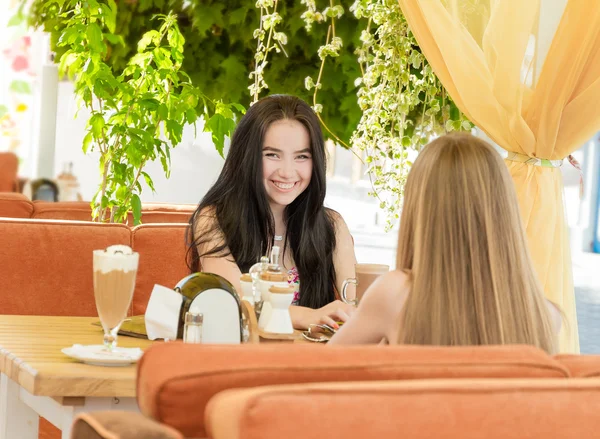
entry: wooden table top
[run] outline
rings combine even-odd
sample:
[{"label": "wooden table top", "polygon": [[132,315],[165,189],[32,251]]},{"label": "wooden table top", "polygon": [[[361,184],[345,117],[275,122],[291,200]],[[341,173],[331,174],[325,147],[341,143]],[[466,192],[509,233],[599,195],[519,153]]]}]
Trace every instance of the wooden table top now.
[{"label": "wooden table top", "polygon": [[[33,395],[48,396],[57,399],[73,397],[135,397],[136,365],[121,367],[103,367],[84,364],[63,354],[61,349],[77,344],[87,345],[94,344],[102,344],[103,337],[102,328],[91,324],[99,321],[98,317],[65,317],[0,315],[0,371],[19,384]],[[281,342],[308,343],[302,338],[300,330],[286,336],[261,333],[260,342]],[[145,349],[155,342],[143,339],[119,335],[118,345],[122,347],[137,347]]]},{"label": "wooden table top", "polygon": [[[91,324],[98,321],[98,317],[59,317],[0,315],[0,371],[15,381],[32,394],[58,398],[67,397],[135,397],[136,366],[116,367],[103,367],[84,364],[63,354],[60,349],[77,344],[87,345],[94,344],[102,344],[103,337],[101,328]],[[137,347],[144,349],[151,345],[153,341],[119,335],[118,345],[122,347]]]}]

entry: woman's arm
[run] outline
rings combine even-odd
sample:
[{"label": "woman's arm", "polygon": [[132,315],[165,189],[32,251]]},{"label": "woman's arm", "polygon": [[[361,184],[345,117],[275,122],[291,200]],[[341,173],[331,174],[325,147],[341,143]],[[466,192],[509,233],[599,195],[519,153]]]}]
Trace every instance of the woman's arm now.
[{"label": "woman's arm", "polygon": [[393,336],[397,331],[403,303],[406,296],[406,275],[400,271],[392,271],[379,277],[366,291],[355,313],[337,332],[331,339],[328,344],[377,344],[385,337],[393,343]]},{"label": "woman's arm", "polygon": [[[334,248],[333,260],[336,276],[336,289],[341,298],[342,287],[345,280],[351,278],[355,278],[355,269],[356,259],[354,247],[354,242],[349,230],[345,222],[340,214],[330,209],[329,213],[335,221],[336,247]],[[350,284],[347,289],[347,295],[350,300],[355,299],[355,285]]]},{"label": "woman's arm", "polygon": [[[335,289],[340,295],[344,280],[350,278],[354,278],[354,266],[356,263],[353,241],[347,226],[342,217],[336,212],[328,209],[328,213],[334,221],[336,241],[336,245],[333,255],[333,262],[336,275],[336,282]],[[314,309],[298,306],[293,306],[289,308],[294,328],[299,329],[304,329],[308,328],[310,324],[327,324],[337,329],[339,321],[346,322],[350,316],[355,312],[355,307],[338,300],[336,300],[319,309]],[[355,296],[355,292],[354,285],[350,285],[348,289],[348,297],[352,300]]]}]

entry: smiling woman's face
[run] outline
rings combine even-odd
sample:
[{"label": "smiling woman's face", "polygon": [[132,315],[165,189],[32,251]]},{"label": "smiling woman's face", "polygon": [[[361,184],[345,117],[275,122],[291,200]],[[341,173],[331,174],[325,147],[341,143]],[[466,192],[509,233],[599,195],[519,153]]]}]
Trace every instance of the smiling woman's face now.
[{"label": "smiling woman's face", "polygon": [[284,119],[273,123],[267,129],[264,140],[262,153],[263,159],[263,175],[266,192],[271,205],[288,206],[309,186],[313,168],[309,133],[301,123],[295,120]]}]

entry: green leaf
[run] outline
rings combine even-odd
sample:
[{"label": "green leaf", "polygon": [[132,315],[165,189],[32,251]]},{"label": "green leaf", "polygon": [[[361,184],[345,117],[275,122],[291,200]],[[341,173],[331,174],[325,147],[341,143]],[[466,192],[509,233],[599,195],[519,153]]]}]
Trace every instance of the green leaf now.
[{"label": "green leaf", "polygon": [[131,200],[131,204],[134,220],[134,225],[139,225],[141,222],[141,218],[142,204],[140,199],[138,195],[137,194],[133,194]]},{"label": "green leaf", "polygon": [[85,155],[86,153],[87,155],[89,148],[89,146],[93,138],[93,134],[91,131],[87,131],[89,132],[85,135],[83,142],[82,149]]},{"label": "green leaf", "polygon": [[17,93],[26,94],[31,94],[31,89],[29,83],[25,81],[19,80],[15,80],[11,82],[10,86],[10,90]]},{"label": "green leaf", "polygon": [[90,118],[89,123],[92,129],[92,131],[95,137],[98,138],[102,137],[103,133],[102,132],[105,125],[105,123],[104,119],[102,115],[98,113],[96,113]]},{"label": "green leaf", "polygon": [[452,121],[456,121],[460,119],[460,112],[457,107],[453,105],[453,106],[450,107],[450,118]]},{"label": "green leaf", "polygon": [[0,117],[1,117],[8,113],[8,107],[7,107],[4,105],[0,105]]},{"label": "green leaf", "polygon": [[141,174],[144,178],[147,185],[152,191],[154,194],[155,190],[152,178],[145,172],[143,171],[142,170]]},{"label": "green leaf", "polygon": [[24,20],[26,18],[20,9],[17,13],[10,18],[7,24],[7,27],[16,26],[20,25]]},{"label": "green leaf", "polygon": [[211,132],[213,142],[218,153],[224,158],[223,149],[224,151],[224,142],[225,136],[229,136],[235,127],[235,122],[231,119],[227,119],[222,114],[216,113],[206,121],[204,128],[204,132]]},{"label": "green leaf", "polygon": [[107,41],[113,45],[120,45],[124,46],[125,42],[123,36],[119,35],[109,34],[105,34],[104,37],[105,37]]},{"label": "green leaf", "polygon": [[[167,135],[170,141],[175,145],[181,142],[181,140],[183,129],[182,125],[173,120],[167,120],[166,123]],[[167,147],[166,151],[167,153],[169,149]]]},{"label": "green leaf", "polygon": [[170,28],[167,33],[167,39],[170,46],[172,47],[181,49],[183,46],[183,38],[179,31],[175,28]]},{"label": "green leaf", "polygon": [[231,105],[242,114],[245,114],[246,110],[244,106],[240,104],[236,103],[232,103]]},{"label": "green leaf", "polygon": [[249,10],[248,6],[243,6],[237,9],[236,9],[229,14],[229,24],[232,25],[243,23],[249,11]]},{"label": "green leaf", "polygon": [[158,108],[158,115],[159,119],[164,120],[165,120],[168,118],[169,112],[168,107],[163,103],[161,103]]},{"label": "green leaf", "polygon": [[191,108],[187,110],[186,111],[186,121],[190,124],[195,123],[198,118],[198,116],[195,110]]},{"label": "green leaf", "polygon": [[233,113],[230,107],[227,105],[219,102],[216,107],[215,109],[215,113],[222,115],[227,119],[232,119],[233,117]]},{"label": "green leaf", "polygon": [[100,27],[95,23],[90,23],[87,29],[86,35],[87,35],[89,45],[92,50],[98,53],[104,53],[106,50],[106,46],[103,40],[103,35]]},{"label": "green leaf", "polygon": [[63,55],[60,60],[59,69],[59,75],[63,75],[69,71],[69,67],[70,67],[78,60],[78,56],[75,52],[68,51],[63,54]]},{"label": "green leaf", "polygon": [[222,2],[209,3],[204,3],[201,9],[201,15],[198,20],[195,21],[194,26],[199,35],[203,35],[215,25],[221,28],[223,27],[223,18],[226,14],[222,10],[227,6]]},{"label": "green leaf", "polygon": [[110,33],[114,33],[116,26],[116,16],[110,6],[106,4],[100,4],[100,9],[101,7],[103,21],[107,28]]},{"label": "green leaf", "polygon": [[169,169],[168,159],[164,156],[161,155],[160,159],[165,175],[168,176],[170,172]]},{"label": "green leaf", "polygon": [[142,12],[143,12],[151,8],[153,3],[152,0],[140,0],[139,3],[139,11]]},{"label": "green leaf", "polygon": [[154,41],[155,46],[160,43],[160,34],[157,30],[152,30],[145,33],[139,41],[137,47],[138,52],[144,52],[148,46]]},{"label": "green leaf", "polygon": [[130,63],[130,64],[137,65],[143,68],[146,68],[152,58],[152,53],[148,52],[143,52],[135,55],[131,58]]}]

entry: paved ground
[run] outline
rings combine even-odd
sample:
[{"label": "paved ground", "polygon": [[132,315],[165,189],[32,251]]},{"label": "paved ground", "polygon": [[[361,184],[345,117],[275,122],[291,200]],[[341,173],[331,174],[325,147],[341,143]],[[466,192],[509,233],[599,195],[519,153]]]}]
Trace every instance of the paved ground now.
[{"label": "paved ground", "polygon": [[583,253],[579,255],[574,255],[573,263],[576,303],[578,319],[581,353],[592,354],[600,354],[600,254]]}]

